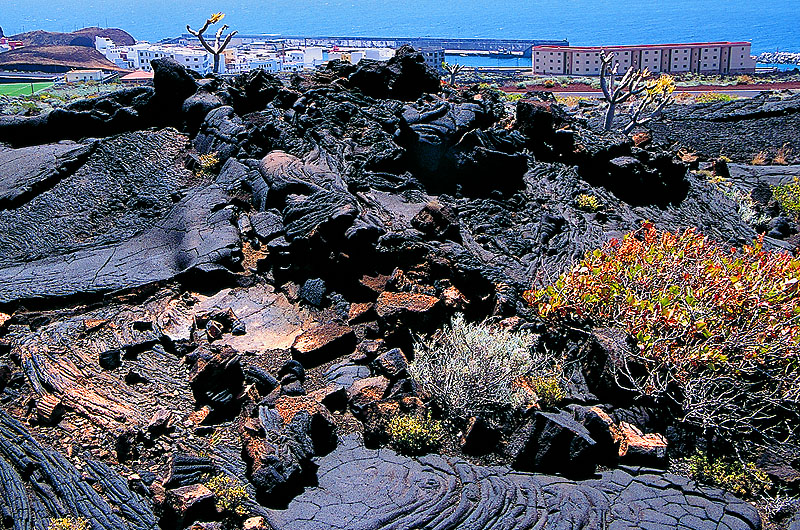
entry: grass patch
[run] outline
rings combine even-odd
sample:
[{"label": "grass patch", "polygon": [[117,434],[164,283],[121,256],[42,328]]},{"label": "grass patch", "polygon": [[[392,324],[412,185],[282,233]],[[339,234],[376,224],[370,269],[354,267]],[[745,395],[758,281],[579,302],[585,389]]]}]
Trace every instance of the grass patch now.
[{"label": "grass patch", "polygon": [[[33,83],[33,85],[29,83],[16,83],[0,84],[0,95],[12,97],[19,96],[29,96],[35,93],[49,88],[53,86],[53,83],[49,82],[43,82],[41,83]],[[31,89],[33,87],[33,92]]]}]

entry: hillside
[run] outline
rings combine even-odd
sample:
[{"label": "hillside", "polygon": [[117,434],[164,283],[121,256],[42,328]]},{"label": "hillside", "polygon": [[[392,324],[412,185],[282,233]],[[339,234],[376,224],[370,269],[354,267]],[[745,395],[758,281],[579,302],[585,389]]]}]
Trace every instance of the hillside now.
[{"label": "hillside", "polygon": [[70,33],[50,32],[39,30],[22,33],[11,36],[12,39],[22,41],[25,46],[93,46],[94,40],[96,36],[101,36],[109,38],[117,45],[124,46],[135,44],[135,40],[130,34],[123,30],[116,28],[110,28],[88,27]]},{"label": "hillside", "polygon": [[109,61],[95,49],[81,46],[30,46],[6,52],[0,54],[0,68],[32,70],[32,67],[44,67],[48,70],[59,71],[66,68],[94,68],[123,71],[113,63]]},{"label": "hillside", "polygon": [[[420,53],[403,46],[390,61],[332,62],[324,69],[284,81],[259,70],[233,78],[199,79],[172,59],[153,59],[153,84],[94,94],[44,114],[0,116],[0,500],[1,528],[150,530],[539,529],[792,530],[800,509],[800,259],[793,254],[800,241],[800,166],[785,166],[800,149],[800,94],[765,93],[750,99],[669,109],[634,137],[596,127],[590,108],[566,109],[551,94],[533,93],[512,100],[490,85],[445,86]],[[772,166],[750,164],[753,151],[777,159]]]}]

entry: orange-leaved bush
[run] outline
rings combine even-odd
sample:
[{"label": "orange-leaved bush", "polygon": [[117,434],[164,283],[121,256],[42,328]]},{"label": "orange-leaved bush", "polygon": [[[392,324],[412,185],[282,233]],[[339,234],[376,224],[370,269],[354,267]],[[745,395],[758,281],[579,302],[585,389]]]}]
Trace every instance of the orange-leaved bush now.
[{"label": "orange-leaved bush", "polygon": [[715,243],[693,229],[675,233],[657,231],[649,222],[640,229],[587,254],[583,260],[548,287],[526,292],[525,297],[542,318],[555,321],[588,320],[594,325],[619,327],[636,339],[639,351],[623,361],[636,364],[645,370],[625,370],[625,374],[638,392],[656,395],[664,392],[671,381],[679,386],[686,420],[702,426],[784,440],[795,435],[789,418],[797,418],[800,389],[800,260],[784,252],[764,250],[762,239],[739,249]]}]

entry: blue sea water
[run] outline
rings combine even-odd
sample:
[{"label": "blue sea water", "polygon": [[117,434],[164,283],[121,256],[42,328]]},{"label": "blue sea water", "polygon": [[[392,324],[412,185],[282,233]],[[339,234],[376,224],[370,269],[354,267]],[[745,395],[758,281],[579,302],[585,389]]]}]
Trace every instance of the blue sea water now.
[{"label": "blue sea water", "polygon": [[155,40],[184,33],[186,24],[199,25],[211,12],[222,11],[227,14],[225,22],[241,32],[293,35],[416,36],[568,39],[573,45],[598,45],[737,40],[752,40],[754,53],[779,50],[800,52],[800,32],[796,29],[800,16],[800,0],[415,0],[388,1],[374,0],[19,0],[0,0],[0,26],[8,34],[37,29],[68,31],[90,25],[121,27],[138,39]]}]

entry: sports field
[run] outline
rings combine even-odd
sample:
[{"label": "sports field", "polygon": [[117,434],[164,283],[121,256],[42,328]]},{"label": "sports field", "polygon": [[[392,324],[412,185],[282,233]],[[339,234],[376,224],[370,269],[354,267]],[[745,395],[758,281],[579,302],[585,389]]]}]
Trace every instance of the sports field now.
[{"label": "sports field", "polygon": [[18,96],[31,95],[32,87],[34,93],[50,87],[54,84],[50,82],[40,82],[38,83],[16,83],[0,84],[0,95],[11,96]]}]

